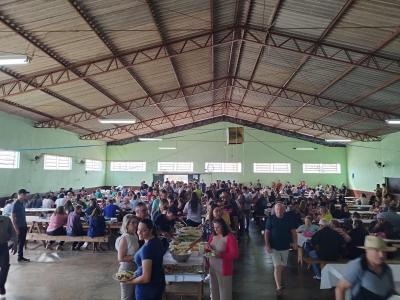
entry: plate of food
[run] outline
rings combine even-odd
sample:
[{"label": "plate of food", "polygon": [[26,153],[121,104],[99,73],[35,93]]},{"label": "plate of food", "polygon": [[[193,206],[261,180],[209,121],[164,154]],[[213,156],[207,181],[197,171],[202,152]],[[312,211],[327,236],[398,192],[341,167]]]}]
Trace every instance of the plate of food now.
[{"label": "plate of food", "polygon": [[132,271],[120,271],[112,276],[114,280],[121,282],[124,282],[132,280],[134,277],[135,279],[135,273]]}]

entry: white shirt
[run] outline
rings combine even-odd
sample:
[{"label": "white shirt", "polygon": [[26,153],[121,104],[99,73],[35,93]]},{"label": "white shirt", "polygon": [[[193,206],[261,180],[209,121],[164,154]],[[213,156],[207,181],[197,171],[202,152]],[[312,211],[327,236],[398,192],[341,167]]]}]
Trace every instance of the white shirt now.
[{"label": "white shirt", "polygon": [[63,206],[65,205],[66,199],[67,198],[58,198],[56,201],[56,207]]},{"label": "white shirt", "polygon": [[44,198],[42,202],[42,208],[53,208],[54,204],[54,201],[51,199]]}]

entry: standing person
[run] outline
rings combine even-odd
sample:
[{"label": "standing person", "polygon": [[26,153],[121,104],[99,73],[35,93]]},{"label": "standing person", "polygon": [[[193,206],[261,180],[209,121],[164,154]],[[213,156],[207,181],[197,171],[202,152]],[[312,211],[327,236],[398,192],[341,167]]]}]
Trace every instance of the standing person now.
[{"label": "standing person", "polygon": [[134,260],[138,268],[136,272],[137,277],[126,283],[134,284],[136,285],[135,294],[137,300],[161,300],[165,289],[165,276],[163,266],[163,257],[168,248],[163,245],[160,239],[157,238],[156,229],[152,221],[148,219],[142,219],[139,223],[137,232],[140,240],[146,241],[144,244],[134,256]]},{"label": "standing person", "polygon": [[202,205],[200,199],[197,194],[196,192],[192,192],[191,197],[191,198],[186,204],[183,211],[184,214],[187,214],[187,218],[186,222],[188,226],[196,227],[200,225],[201,223]]},{"label": "standing person", "polygon": [[210,282],[211,298],[214,300],[232,300],[232,287],[233,265],[233,261],[238,258],[238,247],[236,238],[230,231],[226,223],[221,219],[215,219],[213,222],[213,233],[210,238],[206,247],[216,255],[211,257],[210,258]]},{"label": "standing person", "polygon": [[25,208],[25,203],[27,199],[27,195],[29,192],[24,189],[20,189],[18,192],[18,197],[14,204],[12,214],[12,222],[16,233],[18,238],[18,262],[29,262],[31,261],[23,256],[23,250],[25,245],[27,232],[27,228]]},{"label": "standing person", "polygon": [[10,266],[9,259],[9,251],[8,242],[13,240],[12,254],[14,255],[17,251],[17,237],[13,226],[11,221],[9,217],[4,216],[0,215],[0,296],[4,296],[6,294],[5,285]]},{"label": "standing person", "polygon": [[386,254],[384,253],[396,251],[396,247],[388,247],[381,238],[374,236],[366,236],[363,248],[366,252],[365,255],[349,262],[346,267],[346,270],[343,274],[343,279],[340,280],[335,290],[336,300],[344,300],[346,290],[351,288],[351,300],[383,299],[387,299],[396,294],[393,276],[391,269],[385,262]]},{"label": "standing person", "polygon": [[[121,236],[116,240],[115,246],[118,253],[119,268],[119,272],[124,271],[135,271],[136,267],[134,260],[134,256],[139,248],[137,233],[138,223],[139,222],[138,218],[131,214],[128,214],[123,217],[122,225],[120,229]],[[120,284],[121,290],[121,300],[132,300],[134,296],[134,285],[130,284],[122,283]]]},{"label": "standing person", "polygon": [[278,295],[282,295],[282,275],[285,265],[286,267],[291,241],[292,243],[292,249],[297,250],[297,237],[296,228],[291,219],[285,212],[285,207],[282,202],[278,202],[274,205],[275,214],[268,218],[265,227],[265,248],[267,252],[271,254],[274,267],[274,276]]}]

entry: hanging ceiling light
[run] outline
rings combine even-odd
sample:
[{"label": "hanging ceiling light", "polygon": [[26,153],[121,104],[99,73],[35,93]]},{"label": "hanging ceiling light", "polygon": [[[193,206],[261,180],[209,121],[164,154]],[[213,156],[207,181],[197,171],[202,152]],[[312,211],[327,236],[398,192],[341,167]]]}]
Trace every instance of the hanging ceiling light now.
[{"label": "hanging ceiling light", "polygon": [[99,122],[103,124],[132,124],[136,123],[136,120],[130,119],[98,119]]},{"label": "hanging ceiling light", "polygon": [[347,143],[353,141],[350,139],[325,139],[326,142],[330,142],[334,143],[332,142],[343,143]]},{"label": "hanging ceiling light", "polygon": [[158,147],[159,150],[175,150],[178,148],[174,147]]},{"label": "hanging ceiling light", "polygon": [[0,56],[0,65],[17,65],[28,64],[31,60],[31,58],[25,55],[9,55],[5,56]]},{"label": "hanging ceiling light", "polygon": [[390,120],[385,120],[386,123],[392,125],[400,125],[400,119],[388,119]]},{"label": "hanging ceiling light", "polygon": [[139,141],[162,141],[162,138],[139,138]]},{"label": "hanging ceiling light", "polygon": [[304,151],[308,151],[317,150],[317,148],[311,147],[295,147],[292,149],[297,150]]}]

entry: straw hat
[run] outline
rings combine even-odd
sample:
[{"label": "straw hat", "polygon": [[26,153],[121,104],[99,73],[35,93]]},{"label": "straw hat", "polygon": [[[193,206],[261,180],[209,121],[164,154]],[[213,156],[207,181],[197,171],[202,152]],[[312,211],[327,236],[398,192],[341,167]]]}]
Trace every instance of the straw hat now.
[{"label": "straw hat", "polygon": [[392,252],[396,251],[396,248],[387,246],[385,242],[380,238],[376,236],[369,235],[365,237],[364,245],[363,247],[359,247],[357,248],[366,249],[373,249],[386,252]]}]

